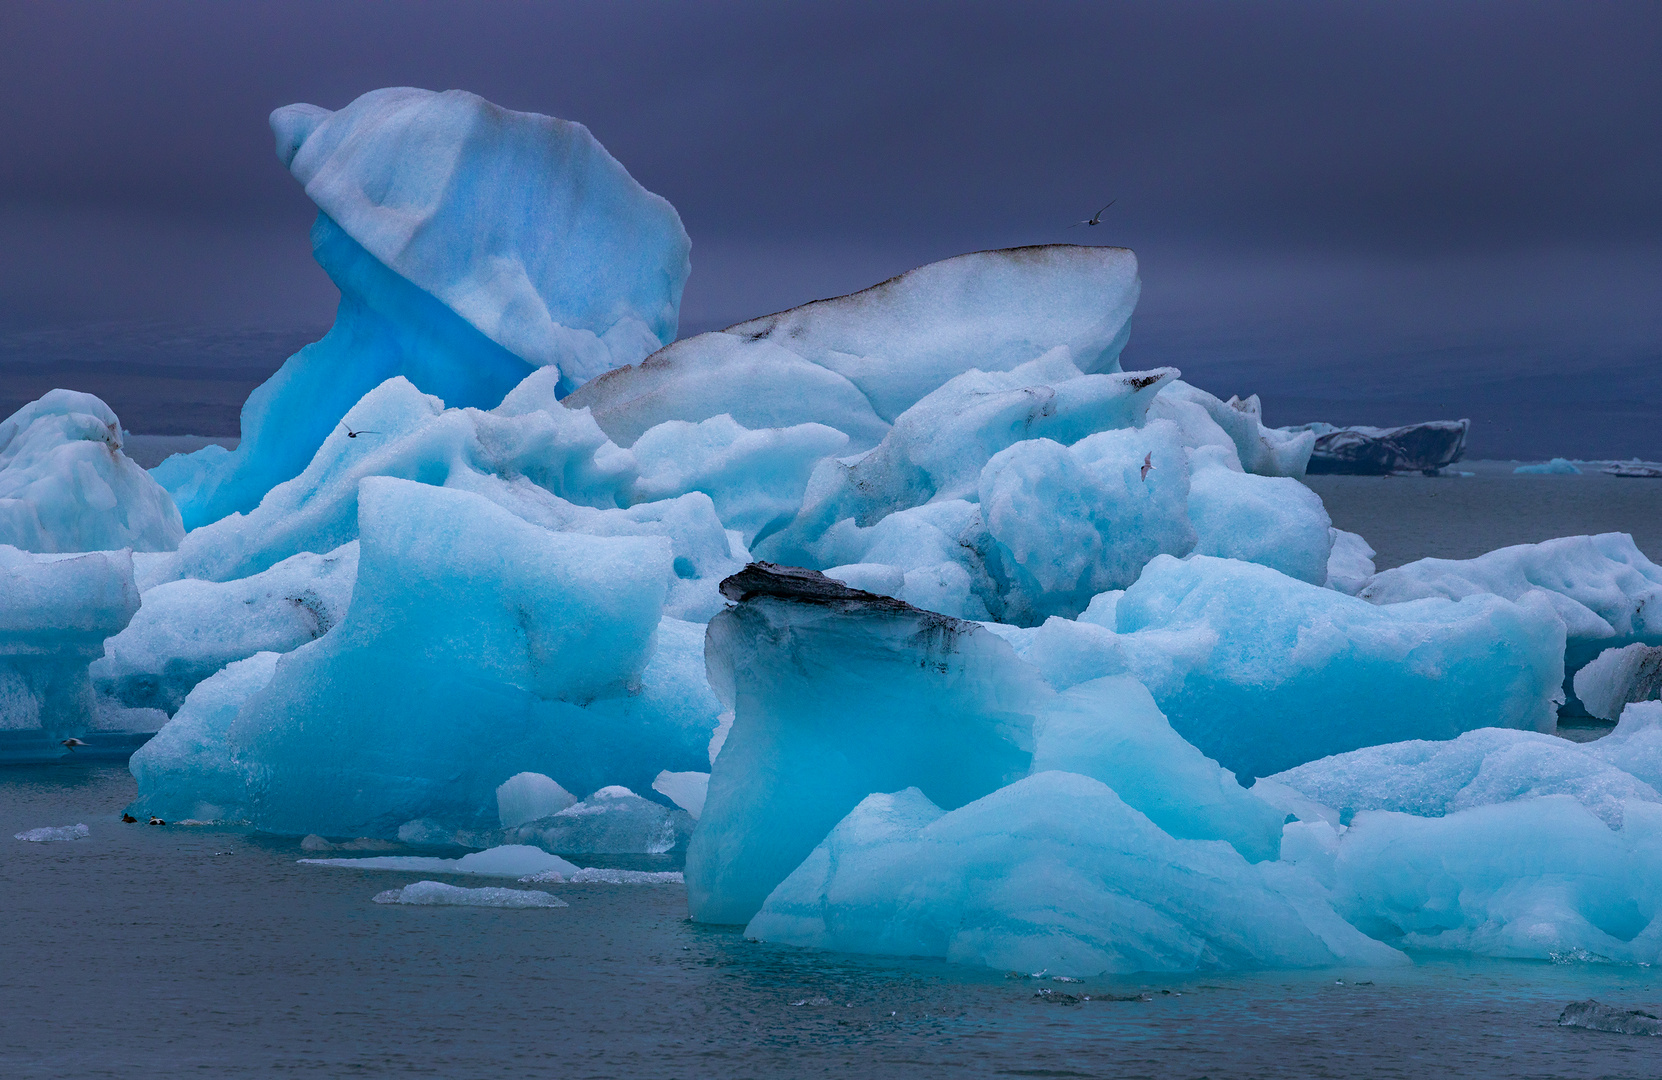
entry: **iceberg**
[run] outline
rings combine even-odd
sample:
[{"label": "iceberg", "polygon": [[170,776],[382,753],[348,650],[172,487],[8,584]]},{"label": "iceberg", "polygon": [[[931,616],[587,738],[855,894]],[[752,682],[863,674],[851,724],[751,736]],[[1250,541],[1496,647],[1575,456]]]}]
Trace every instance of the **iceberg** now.
[{"label": "iceberg", "polygon": [[1097,780],[1064,772],[1044,771],[947,813],[914,788],[867,797],[774,889],[746,928],[746,936],[784,944],[895,956],[929,956],[999,969],[1050,972],[1075,977],[1122,973],[1402,964],[1406,958],[1344,923],[1305,876],[1276,864],[1252,865],[1226,843],[1173,839]]},{"label": "iceberg", "polygon": [[1579,703],[1573,695],[1573,676],[1604,649],[1635,643],[1662,645],[1662,569],[1638,550],[1628,533],[1607,533],[1590,536],[1575,536],[1503,548],[1469,560],[1423,559],[1376,574],[1357,595],[1376,604],[1391,605],[1427,597],[1462,598],[1486,593],[1518,601],[1532,596],[1551,606],[1566,626],[1565,683],[1566,715],[1577,715]]},{"label": "iceberg", "polygon": [[118,418],[102,400],[89,394],[56,388],[0,422],[0,543],[31,552],[54,553],[125,549],[148,552],[173,550],[185,536],[180,514],[166,490],[122,452],[124,436]]},{"label": "iceberg", "polygon": [[819,301],[670,344],[640,363],[596,377],[569,396],[568,405],[591,408],[598,423],[619,445],[630,446],[646,431],[666,421],[698,422],[724,413],[747,428],[777,428],[817,422],[847,433],[853,451],[877,446],[898,416],[952,378],[973,368],[985,372],[1008,371],[1062,347],[1079,370],[1088,373],[1116,371],[1140,288],[1135,256],[1124,248],[1048,245],[971,253],[920,267],[856,294]]},{"label": "iceberg", "polygon": [[397,375],[454,406],[492,408],[534,369],[552,368],[561,394],[615,366],[635,362],[674,339],[691,246],[673,206],[642,188],[581,124],[500,108],[471,93],[394,88],[371,91],[336,112],[305,104],[281,107],[270,116],[278,156],[320,210],[311,234],[314,256],[342,292],[335,325],[324,338],[295,354],[243,406],[241,441],[234,452],[208,451],[162,463],[155,475],[172,492],[190,529],[254,507],[270,488],[299,474],[364,393]]},{"label": "iceberg", "polygon": [[1187,512],[1197,537],[1193,550],[1197,554],[1253,562],[1273,568],[1293,578],[1318,585],[1328,584],[1335,531],[1320,498],[1297,479],[1256,475],[1228,467],[1232,463],[1200,450],[1191,453]]},{"label": "iceberg", "polygon": [[0,544],[0,730],[38,730],[50,742],[82,734],[96,723],[95,693],[87,667],[103,653],[105,640],[123,630],[140,607],[131,552],[124,550],[64,555],[31,553]]},{"label": "iceberg", "polygon": [[1181,560],[1163,554],[1153,560],[1114,606],[1114,632],[1093,623],[1052,618],[1022,641],[1019,651],[1058,690],[1104,675],[1130,675],[1144,684],[1177,733],[1206,755],[1242,777],[1262,777],[1332,754],[1407,738],[1448,739],[1479,726],[1554,731],[1563,670],[1563,625],[1547,604],[1530,598],[1518,603],[1485,593],[1380,606],[1289,577],[1265,566],[1200,555]]},{"label": "iceberg", "polygon": [[566,902],[541,891],[490,887],[469,889],[432,881],[421,881],[399,889],[387,890],[373,896],[374,903],[383,904],[461,906],[495,908],[556,908],[569,906]]},{"label": "iceberg", "polygon": [[578,800],[550,777],[535,772],[522,772],[511,777],[498,786],[496,794],[499,821],[502,828],[508,830],[556,813],[575,804]]},{"label": "iceberg", "polygon": [[571,854],[664,854],[683,849],[693,829],[693,819],[685,810],[668,808],[643,798],[623,786],[611,785],[595,791],[585,799],[550,814],[503,830],[506,837],[515,842],[530,844],[547,851]]},{"label": "iceberg", "polygon": [[1581,475],[1581,470],[1572,462],[1563,458],[1554,458],[1547,462],[1528,464],[1518,466],[1512,471],[1516,475]]},{"label": "iceberg", "polygon": [[756,564],[722,583],[724,593],[738,605],[711,619],[705,648],[711,686],[735,716],[712,766],[706,802],[686,854],[690,914],[700,922],[738,924],[748,922],[768,895],[861,800],[871,793],[917,787],[937,805],[957,808],[1027,773],[1032,762],[1034,714],[1048,695],[1042,681],[1002,640],[981,627],[850,588],[814,572]]},{"label": "iceberg", "polygon": [[285,653],[324,635],[344,618],[356,576],[359,547],[355,539],[323,555],[301,551],[262,572],[224,582],[188,578],[157,585],[141,593],[141,606],[127,627],[106,642],[104,655],[92,663],[90,672],[99,695],[129,708],[151,708],[174,714],[195,686],[230,663],[264,652]]},{"label": "iceberg", "polygon": [[1295,429],[1268,428],[1263,425],[1260,401],[1256,394],[1244,399],[1232,397],[1226,402],[1207,392],[1180,381],[1174,381],[1163,389],[1150,414],[1177,422],[1191,439],[1186,445],[1206,445],[1218,442],[1213,433],[1221,434],[1233,445],[1238,463],[1243,470],[1256,475],[1301,478],[1305,475],[1317,438],[1314,433]]},{"label": "iceberg", "polygon": [[1461,459],[1471,421],[1463,419],[1456,421],[1433,421],[1390,428],[1359,426],[1340,427],[1320,422],[1280,429],[1288,433],[1308,433],[1316,436],[1309,460],[1308,473],[1316,474],[1383,475],[1414,472],[1437,476],[1441,469]]},{"label": "iceberg", "polygon": [[515,773],[537,772],[580,794],[617,782],[645,789],[660,771],[702,766],[720,708],[703,679],[701,627],[661,617],[674,555],[664,537],[557,533],[526,522],[477,494],[374,476],[361,484],[359,571],[347,615],[330,633],[279,658],[269,685],[245,702],[226,734],[226,753],[259,779],[248,792],[247,817],[262,829],[282,833],[392,837],[403,823],[422,818],[449,830],[494,831],[500,824],[497,788]]}]

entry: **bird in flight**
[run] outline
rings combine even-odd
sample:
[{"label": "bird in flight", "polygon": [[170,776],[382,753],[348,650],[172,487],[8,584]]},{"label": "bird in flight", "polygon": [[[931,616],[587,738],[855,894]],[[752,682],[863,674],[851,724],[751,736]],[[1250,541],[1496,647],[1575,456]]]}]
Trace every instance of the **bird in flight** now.
[{"label": "bird in flight", "polygon": [[1152,451],[1145,455],[1145,460],[1141,467],[1140,472],[1141,478],[1146,484],[1146,478],[1149,472],[1153,468],[1152,461]]},{"label": "bird in flight", "polygon": [[343,421],[341,425],[346,431],[348,439],[354,439],[360,435],[365,434],[378,434],[380,432],[361,429],[356,431],[352,429]]},{"label": "bird in flight", "polygon": [[89,744],[77,738],[73,737],[62,741],[62,745],[66,746],[73,753],[77,747],[83,747]]},{"label": "bird in flight", "polygon": [[1088,226],[1094,226],[1099,225],[1102,214],[1117,201],[1117,198],[1105,205],[1094,214],[1091,218],[1074,223],[1073,228],[1081,225]]}]

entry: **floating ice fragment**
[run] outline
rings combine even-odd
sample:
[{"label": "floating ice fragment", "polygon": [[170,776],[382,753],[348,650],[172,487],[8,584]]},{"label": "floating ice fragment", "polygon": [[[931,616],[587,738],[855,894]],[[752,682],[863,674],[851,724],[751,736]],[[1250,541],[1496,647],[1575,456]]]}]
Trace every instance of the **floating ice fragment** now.
[{"label": "floating ice fragment", "polygon": [[90,834],[89,827],[84,823],[71,826],[51,827],[39,827],[14,834],[16,839],[29,842],[43,842],[70,841],[88,838]]},{"label": "floating ice fragment", "polygon": [[300,859],[301,864],[350,869],[383,870],[428,873],[447,873],[520,878],[544,872],[555,872],[568,876],[579,872],[579,867],[557,856],[528,845],[505,845],[470,854],[457,859],[417,856],[380,856],[361,858]]},{"label": "floating ice fragment", "polygon": [[1532,464],[1520,465],[1513,470],[1514,474],[1523,475],[1581,475],[1581,470],[1568,460],[1563,458],[1554,458],[1547,462]]},{"label": "floating ice fragment", "polygon": [[1602,1004],[1595,999],[1569,1003],[1560,1014],[1559,1025],[1620,1034],[1651,1036],[1662,1036],[1662,1017],[1635,1009],[1626,1009]]},{"label": "floating ice fragment", "polygon": [[589,883],[631,885],[683,884],[685,875],[679,871],[642,871],[608,868],[583,868],[568,874],[555,870],[547,870],[520,878],[521,883],[563,883],[580,884]]},{"label": "floating ice fragment", "polygon": [[374,903],[385,904],[465,906],[498,908],[556,908],[569,906],[566,902],[547,893],[534,890],[520,890],[497,887],[464,888],[433,881],[420,881],[399,889],[386,890],[373,896]]}]

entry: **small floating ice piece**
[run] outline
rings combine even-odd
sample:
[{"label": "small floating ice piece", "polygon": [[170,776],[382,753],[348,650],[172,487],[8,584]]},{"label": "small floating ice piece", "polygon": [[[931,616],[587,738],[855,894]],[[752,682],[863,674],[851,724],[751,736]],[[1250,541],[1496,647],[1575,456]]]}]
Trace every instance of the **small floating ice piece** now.
[{"label": "small floating ice piece", "polygon": [[1569,460],[1562,458],[1554,458],[1547,462],[1527,464],[1516,467],[1512,472],[1516,475],[1581,475],[1581,470]]},{"label": "small floating ice piece", "polygon": [[28,830],[14,834],[15,838],[22,841],[34,842],[70,841],[88,838],[90,831],[86,824],[77,824],[72,826],[42,827]]},{"label": "small floating ice piece", "polygon": [[606,868],[583,868],[572,874],[562,874],[556,870],[548,870],[520,878],[521,883],[529,884],[544,883],[570,883],[575,884],[592,883],[615,884],[684,884],[683,872],[677,871],[640,871]]},{"label": "small floating ice piece", "polygon": [[1559,1025],[1621,1034],[1662,1036],[1662,1020],[1655,1015],[1637,1010],[1629,1010],[1603,1004],[1593,999],[1569,1003],[1560,1015]]},{"label": "small floating ice piece", "polygon": [[547,893],[533,890],[519,890],[499,887],[463,888],[425,879],[402,888],[384,891],[373,897],[374,902],[384,904],[469,906],[500,908],[544,908],[567,907],[567,903]]},{"label": "small floating ice piece", "polygon": [[306,859],[297,860],[302,864],[359,869],[403,871],[423,873],[446,873],[518,878],[550,871],[557,872],[568,877],[579,872],[580,868],[566,860],[529,845],[505,845],[470,854],[458,859],[416,856],[384,856],[364,858]]}]

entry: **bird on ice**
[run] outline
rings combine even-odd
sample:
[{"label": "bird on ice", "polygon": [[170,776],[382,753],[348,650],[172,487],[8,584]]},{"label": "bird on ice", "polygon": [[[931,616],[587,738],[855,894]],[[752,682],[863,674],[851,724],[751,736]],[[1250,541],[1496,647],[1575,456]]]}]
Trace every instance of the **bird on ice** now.
[{"label": "bird on ice", "polygon": [[366,430],[362,429],[355,431],[342,421],[341,426],[346,430],[348,439],[354,439],[360,435],[365,434],[380,434],[376,431]]},{"label": "bird on ice", "polygon": [[77,747],[83,747],[89,744],[77,738],[73,737],[62,741],[62,745],[66,746],[73,753]]},{"label": "bird on ice", "polygon": [[1081,225],[1088,226],[1095,226],[1100,224],[1100,220],[1103,212],[1114,204],[1118,198],[1105,205],[1100,209],[1090,218],[1076,222],[1072,227],[1076,227]]},{"label": "bird on ice", "polygon": [[1145,455],[1145,460],[1140,469],[1140,475],[1142,480],[1146,483],[1146,478],[1149,472],[1153,468],[1152,461],[1152,451]]}]

